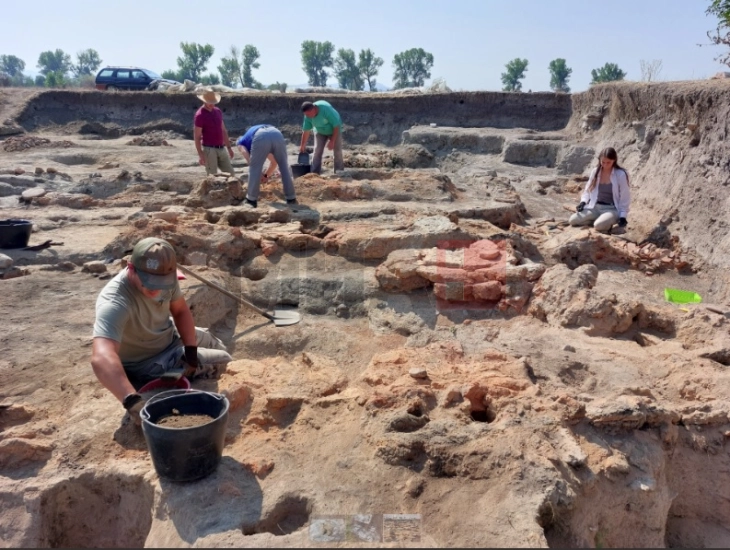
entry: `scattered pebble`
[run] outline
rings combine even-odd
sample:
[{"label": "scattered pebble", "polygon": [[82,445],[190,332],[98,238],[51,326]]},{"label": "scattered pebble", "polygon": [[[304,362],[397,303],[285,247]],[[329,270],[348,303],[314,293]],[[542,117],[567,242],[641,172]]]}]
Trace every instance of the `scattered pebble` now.
[{"label": "scattered pebble", "polygon": [[82,271],[87,272],[94,274],[99,274],[107,272],[107,268],[106,264],[102,261],[90,261],[83,264]]},{"label": "scattered pebble", "polygon": [[0,270],[4,270],[9,268],[11,267],[13,263],[13,259],[8,256],[4,254],[0,254]]},{"label": "scattered pebble", "polygon": [[575,353],[576,351],[576,350],[573,346],[569,345],[565,345],[563,349],[565,351]]},{"label": "scattered pebble", "polygon": [[422,368],[414,367],[409,370],[409,375],[414,378],[417,379],[424,379],[428,378],[428,374],[426,369]]}]

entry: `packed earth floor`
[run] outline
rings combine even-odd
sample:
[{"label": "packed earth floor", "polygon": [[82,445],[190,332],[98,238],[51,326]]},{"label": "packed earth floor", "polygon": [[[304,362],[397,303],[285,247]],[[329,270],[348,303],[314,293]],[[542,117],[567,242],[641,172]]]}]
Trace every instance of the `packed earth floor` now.
[{"label": "packed earth floor", "polygon": [[[231,205],[231,195],[247,187],[247,165],[235,157],[236,177],[204,177],[184,120],[193,119],[191,109],[156,116],[146,93],[68,92],[0,91],[0,217],[32,220],[31,250],[3,249],[0,284],[0,538],[8,546],[41,547],[465,546],[578,547],[730,547],[730,374],[728,216],[730,83],[718,82],[604,85],[571,97],[548,94],[442,94],[381,100],[329,97],[345,120],[345,172],[333,174],[330,155],[322,176],[311,174],[295,179],[299,205],[287,206],[277,177],[264,185],[258,209]],[[222,461],[215,474],[194,483],[174,483],[157,477],[143,436],[90,370],[91,333],[97,294],[122,267],[135,242],[150,235],[165,238],[175,247],[179,263],[264,309],[289,308],[301,313],[301,323],[283,328],[190,277],[180,283],[198,326],[210,327],[235,358],[220,379],[194,382],[194,387],[227,395],[230,411]],[[605,234],[566,225],[600,149],[612,145],[631,175],[632,205],[628,228]],[[665,287],[700,293],[703,302],[679,305],[665,301]],[[294,163],[301,96],[294,99],[286,133]],[[448,118],[462,104],[476,110],[471,125],[468,113]],[[534,108],[554,101],[549,122]],[[225,120],[236,129],[233,107]]]}]

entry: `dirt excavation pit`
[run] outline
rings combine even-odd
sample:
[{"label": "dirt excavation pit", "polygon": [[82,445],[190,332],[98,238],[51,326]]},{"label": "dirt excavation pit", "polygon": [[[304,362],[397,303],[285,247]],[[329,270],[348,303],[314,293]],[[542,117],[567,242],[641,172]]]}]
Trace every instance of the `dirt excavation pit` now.
[{"label": "dirt excavation pit", "polygon": [[152,524],[153,502],[153,488],[139,476],[129,477],[117,475],[98,476],[92,472],[60,482],[40,495],[40,514],[38,547],[53,548],[143,548]]},{"label": "dirt excavation pit", "polygon": [[[0,316],[5,322],[0,347],[0,532],[7,546],[68,547],[318,547],[325,543],[378,546],[627,547],[730,547],[730,510],[725,489],[730,483],[730,324],[728,210],[722,201],[730,174],[724,124],[730,111],[730,91],[723,82],[704,82],[600,85],[580,95],[459,93],[432,96],[352,95],[330,98],[345,120],[345,170],[334,175],[327,155],[324,174],[296,178],[297,205],[286,205],[278,176],[263,184],[257,209],[235,203],[248,186],[246,162],[234,156],[235,176],[204,177],[187,130],[197,99],[180,95],[51,91],[3,102],[1,135],[18,132],[0,156],[0,214],[33,221],[32,250],[0,250]],[[302,321],[283,328],[191,276],[179,283],[197,324],[221,338],[234,358],[219,379],[193,381],[194,389],[224,394],[230,403],[222,461],[214,474],[193,483],[172,483],[156,475],[142,433],[96,379],[89,364],[96,297],[108,280],[124,269],[135,242],[154,235],[173,245],[180,265],[267,310],[294,310]],[[604,233],[567,224],[600,149],[613,145],[631,176],[629,227]],[[233,137],[264,115],[283,130],[296,159],[300,116],[291,110],[289,94],[251,94],[244,100],[223,96],[226,122]],[[676,304],[665,301],[665,287],[699,293],[702,303]],[[157,423],[175,429],[213,420],[175,414]]]}]

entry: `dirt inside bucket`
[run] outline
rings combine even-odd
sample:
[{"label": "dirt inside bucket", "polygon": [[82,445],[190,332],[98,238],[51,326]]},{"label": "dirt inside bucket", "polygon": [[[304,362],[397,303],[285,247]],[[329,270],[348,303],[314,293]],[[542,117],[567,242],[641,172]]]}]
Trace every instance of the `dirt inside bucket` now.
[{"label": "dirt inside bucket", "polygon": [[173,413],[159,419],[156,423],[157,425],[172,428],[188,428],[203,425],[215,420],[215,418],[206,414],[181,414],[175,409],[173,409]]}]

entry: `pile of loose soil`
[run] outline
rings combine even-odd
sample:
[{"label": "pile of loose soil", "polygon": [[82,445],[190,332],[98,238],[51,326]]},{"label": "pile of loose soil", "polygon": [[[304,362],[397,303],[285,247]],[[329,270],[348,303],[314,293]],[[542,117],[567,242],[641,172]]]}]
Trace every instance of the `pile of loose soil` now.
[{"label": "pile of loose soil", "polygon": [[204,414],[176,414],[173,410],[173,414],[163,417],[156,422],[157,425],[172,428],[187,428],[201,426],[215,420],[212,416]]},{"label": "pile of loose soil", "polygon": [[16,137],[9,137],[4,142],[3,149],[7,152],[13,152],[25,150],[37,147],[56,147],[67,148],[73,146],[73,143],[67,140],[58,141],[52,142],[50,139],[31,136],[18,136]]},{"label": "pile of loose soil", "polygon": [[148,146],[172,146],[167,140],[159,136],[147,135],[138,136],[127,142],[127,145]]}]

